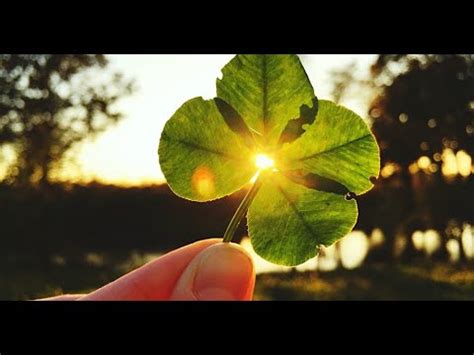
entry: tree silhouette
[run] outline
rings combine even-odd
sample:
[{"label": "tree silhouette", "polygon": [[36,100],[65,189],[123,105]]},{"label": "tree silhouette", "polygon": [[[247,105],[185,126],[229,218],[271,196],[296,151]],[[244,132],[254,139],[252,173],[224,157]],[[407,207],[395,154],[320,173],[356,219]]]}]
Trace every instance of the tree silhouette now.
[{"label": "tree silhouette", "polygon": [[332,81],[332,87],[331,94],[332,98],[336,103],[340,103],[342,100],[348,93],[353,84],[357,82],[356,78],[354,77],[354,73],[357,67],[354,61],[340,69],[335,69],[331,71]]},{"label": "tree silhouette", "polygon": [[[395,162],[405,169],[422,155],[432,157],[437,153],[441,154],[444,148],[461,149],[466,150],[470,155],[474,153],[474,76],[474,56],[448,55],[405,56],[397,55],[380,55],[372,68],[373,80],[386,80],[390,83],[381,85],[381,92],[371,105],[370,114],[374,121],[373,127],[381,145],[383,163]],[[406,69],[397,75],[401,68]],[[394,69],[393,63],[399,64]]]},{"label": "tree silhouette", "polygon": [[[454,209],[460,215],[467,215],[459,209],[469,208],[467,197],[473,193],[465,193],[469,189],[457,188],[447,183],[441,171],[441,157],[446,148],[454,151],[463,150],[472,156],[474,151],[474,55],[380,55],[372,68],[372,80],[379,92],[370,106],[369,113],[373,120],[373,130],[381,147],[382,167],[391,162],[396,168],[396,173],[388,179],[383,179],[379,183],[383,185],[389,180],[398,179],[401,192],[398,198],[403,201],[403,213],[400,219],[400,230],[409,237],[414,229],[435,228],[442,232]],[[433,203],[437,196],[443,196],[447,199],[454,194],[456,198],[452,201],[456,206]],[[410,166],[424,156],[425,169],[410,170]],[[472,184],[472,176],[466,183],[455,179],[455,183]],[[409,239],[408,246],[412,247]]]},{"label": "tree silhouette", "polygon": [[8,144],[12,146],[16,154],[16,161],[9,169],[7,177],[9,181],[18,185],[47,185],[51,179],[51,171],[59,166],[68,151],[86,138],[103,131],[122,117],[121,113],[114,109],[114,104],[123,96],[132,92],[132,82],[123,79],[121,73],[112,73],[105,71],[109,61],[102,55],[0,55],[0,147]]}]

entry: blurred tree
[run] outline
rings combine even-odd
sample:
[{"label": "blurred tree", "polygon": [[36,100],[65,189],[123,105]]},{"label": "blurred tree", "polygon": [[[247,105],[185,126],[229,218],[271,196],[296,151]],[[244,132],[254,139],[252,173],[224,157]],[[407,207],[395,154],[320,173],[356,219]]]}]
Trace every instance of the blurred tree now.
[{"label": "blurred tree", "polygon": [[18,185],[40,185],[49,184],[51,177],[51,171],[58,167],[68,151],[83,140],[105,130],[111,124],[117,122],[123,115],[114,109],[114,104],[123,96],[132,92],[132,83],[123,79],[120,73],[105,72],[108,62],[104,55],[0,55],[0,146],[9,145],[15,149],[16,161],[10,167],[7,177],[9,181]]},{"label": "blurred tree", "polygon": [[[454,151],[463,150],[472,156],[474,151],[474,55],[380,55],[371,69],[373,83],[378,93],[370,106],[369,113],[373,121],[373,130],[378,139],[381,150],[382,167],[391,165],[395,173],[387,179],[382,180],[398,179],[401,186],[400,199],[404,201],[403,213],[400,217],[400,231],[409,237],[414,229],[436,228],[443,232],[442,224],[446,223],[452,206],[429,204],[430,193],[448,195],[455,191],[449,187],[442,173],[441,158],[444,150],[449,149]],[[414,247],[409,239],[407,245],[409,251]]]},{"label": "blurred tree", "polygon": [[332,77],[332,86],[331,95],[334,102],[339,103],[346,97],[351,87],[359,81],[354,77],[354,73],[357,68],[356,62],[354,61],[341,68],[332,70],[330,74]]},{"label": "blurred tree", "polygon": [[450,148],[454,150],[463,149],[472,155],[474,151],[474,94],[474,55],[426,55],[420,56],[398,55],[380,55],[371,69],[374,81],[378,82],[381,92],[372,103],[369,112],[374,121],[373,127],[381,145],[383,163],[395,162],[406,171],[409,165],[422,156],[427,156],[433,159],[436,153],[442,154],[444,148]]}]

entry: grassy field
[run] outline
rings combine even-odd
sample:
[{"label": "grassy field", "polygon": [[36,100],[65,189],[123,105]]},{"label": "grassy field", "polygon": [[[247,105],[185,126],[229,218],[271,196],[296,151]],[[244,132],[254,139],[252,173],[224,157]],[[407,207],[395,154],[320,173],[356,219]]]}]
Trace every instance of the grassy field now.
[{"label": "grassy field", "polygon": [[442,264],[423,263],[415,265],[388,265],[384,264],[374,265],[367,265],[354,270],[345,270],[341,269],[324,273],[307,272],[303,273],[273,274],[266,274],[258,276],[255,298],[261,300],[417,300],[474,300],[474,270]]},{"label": "grassy field", "polygon": [[[462,267],[448,264],[432,263],[427,261],[414,264],[377,264],[365,265],[357,269],[349,270],[340,269],[328,272],[309,272],[299,273],[295,272],[258,275],[255,294],[255,300],[474,300],[474,268],[466,266]],[[47,263],[41,266],[35,264],[18,266],[18,264],[2,265],[0,276],[0,300],[24,300],[50,296],[63,293],[80,293],[92,290],[112,280],[147,261],[153,255],[145,256],[135,253],[125,259],[107,258],[90,255],[85,262]]]}]

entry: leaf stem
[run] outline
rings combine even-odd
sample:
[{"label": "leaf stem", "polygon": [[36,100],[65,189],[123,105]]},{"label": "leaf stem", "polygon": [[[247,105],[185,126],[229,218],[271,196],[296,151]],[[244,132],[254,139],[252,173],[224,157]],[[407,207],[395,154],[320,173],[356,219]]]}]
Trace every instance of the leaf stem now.
[{"label": "leaf stem", "polygon": [[245,215],[251,203],[255,197],[261,185],[260,173],[259,171],[257,178],[247,193],[237,209],[230,222],[224,234],[223,238],[223,242],[226,243],[231,242],[236,231],[241,221]]}]

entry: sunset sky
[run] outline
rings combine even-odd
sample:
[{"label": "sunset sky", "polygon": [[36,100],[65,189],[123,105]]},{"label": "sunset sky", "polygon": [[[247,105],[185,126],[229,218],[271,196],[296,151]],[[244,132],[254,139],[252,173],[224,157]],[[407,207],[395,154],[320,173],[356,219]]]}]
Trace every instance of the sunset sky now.
[{"label": "sunset sky", "polygon": [[[65,177],[72,180],[88,181],[93,179],[107,183],[133,185],[164,182],[158,163],[157,150],[160,134],[167,119],[188,99],[198,96],[209,98],[215,97],[215,79],[221,75],[220,70],[234,55],[114,55],[109,57],[112,69],[120,70],[128,77],[135,79],[138,89],[134,94],[123,99],[119,106],[126,116],[117,126],[113,127],[93,141],[86,142],[80,150],[78,158],[81,170],[69,169]],[[356,62],[358,67],[357,76],[366,77],[370,64],[374,61],[375,55],[302,55],[301,59],[315,90],[316,95],[321,99],[330,98],[331,82],[330,71],[342,67],[352,62]],[[366,118],[366,108],[362,101],[350,100],[343,103]]]}]

